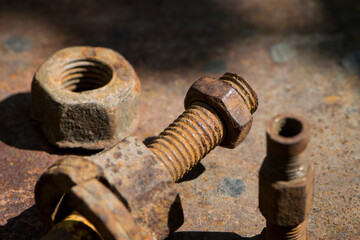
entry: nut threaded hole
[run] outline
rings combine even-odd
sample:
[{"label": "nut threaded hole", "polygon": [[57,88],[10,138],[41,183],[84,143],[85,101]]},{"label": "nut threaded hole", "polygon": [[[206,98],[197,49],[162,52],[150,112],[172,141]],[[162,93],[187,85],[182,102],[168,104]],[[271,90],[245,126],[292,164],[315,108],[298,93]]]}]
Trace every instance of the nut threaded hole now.
[{"label": "nut threaded hole", "polygon": [[113,72],[111,68],[106,64],[97,60],[91,59],[81,59],[72,61],[65,64],[59,81],[61,86],[65,89],[74,92],[81,92],[88,91],[100,88],[104,86],[110,82],[113,76]]},{"label": "nut threaded hole", "polygon": [[276,121],[275,126],[276,132],[277,132],[279,136],[286,137],[294,137],[300,133],[302,133],[301,132],[303,128],[302,123],[298,120],[294,118],[281,118]]}]

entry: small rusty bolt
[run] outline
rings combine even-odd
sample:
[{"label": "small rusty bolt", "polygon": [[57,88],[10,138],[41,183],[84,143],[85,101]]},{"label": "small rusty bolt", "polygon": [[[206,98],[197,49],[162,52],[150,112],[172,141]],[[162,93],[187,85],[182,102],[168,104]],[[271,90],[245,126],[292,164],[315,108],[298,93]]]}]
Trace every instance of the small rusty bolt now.
[{"label": "small rusty bolt", "polygon": [[256,95],[247,83],[241,78],[234,74],[227,73],[221,79],[201,78],[192,85],[185,99],[185,105],[186,111],[181,115],[152,142],[147,146],[135,138],[129,137],[115,145],[95,155],[86,158],[76,157],[67,157],[59,161],[49,168],[41,177],[36,185],[35,192],[35,198],[40,217],[48,228],[56,226],[49,234],[59,236],[62,229],[62,234],[73,235],[72,231],[73,225],[66,229],[60,226],[68,226],[68,215],[72,215],[79,219],[84,218],[93,225],[86,224],[89,234],[94,234],[94,228],[103,239],[164,239],[169,233],[169,212],[177,194],[174,184],[180,178],[196,164],[217,145],[233,148],[243,141],[250,129],[252,121],[252,113],[257,109],[257,99]]},{"label": "small rusty bolt", "polygon": [[271,119],[268,123],[267,130],[267,155],[261,167],[259,174],[259,207],[261,212],[266,219],[266,240],[306,240],[306,220],[312,208],[314,176],[314,168],[313,164],[307,157],[305,150],[309,141],[310,135],[310,128],[308,122],[300,116],[289,114],[280,114]]},{"label": "small rusty bolt", "polygon": [[110,146],[121,140],[132,132],[138,124],[139,116],[138,110],[139,106],[140,82],[132,66],[119,54],[113,50],[99,47],[70,47],[58,51],[43,63],[35,74],[32,84],[32,117],[40,122],[42,128],[50,143],[59,147],[70,148],[102,149]]}]

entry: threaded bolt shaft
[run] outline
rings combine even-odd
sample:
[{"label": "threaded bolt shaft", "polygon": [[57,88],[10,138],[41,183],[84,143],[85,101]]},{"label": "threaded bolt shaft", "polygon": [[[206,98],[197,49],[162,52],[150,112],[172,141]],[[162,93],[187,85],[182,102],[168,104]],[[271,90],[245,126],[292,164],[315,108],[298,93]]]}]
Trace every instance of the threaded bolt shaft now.
[{"label": "threaded bolt shaft", "polygon": [[309,162],[305,155],[305,149],[309,141],[310,132],[309,131],[309,126],[306,120],[299,116],[288,114],[285,114],[274,117],[269,123],[267,129],[267,156],[264,162],[263,170],[266,172],[267,176],[273,180],[282,181],[287,181],[301,178],[306,175],[309,167]]},{"label": "threaded bolt shaft", "polygon": [[148,147],[165,165],[171,173],[175,181],[179,180],[181,177],[193,167],[214,148],[221,143],[224,136],[224,126],[221,120],[215,111],[208,105],[199,102],[194,104],[183,113],[158,136]]},{"label": "threaded bolt shaft", "polygon": [[272,224],[268,222],[267,221],[266,228],[266,239],[269,240],[305,240],[307,239],[306,228],[306,221],[304,221],[304,222],[298,225],[289,227],[280,226]]},{"label": "threaded bolt shaft", "polygon": [[[175,182],[178,180],[193,167],[213,149],[223,141],[227,131],[227,127],[219,113],[213,107],[206,103],[201,101],[195,101],[171,124],[151,143],[147,146],[165,165],[169,170]],[[245,80],[235,74],[230,73],[226,73],[218,80],[224,82],[232,87],[239,95],[248,108],[252,115],[257,109],[258,102],[256,94]]]},{"label": "threaded bolt shaft", "polygon": [[257,110],[258,104],[258,99],[256,94],[249,84],[241,77],[236,74],[232,73],[226,73],[219,79],[221,80],[232,86],[239,94],[240,95],[252,114]]}]

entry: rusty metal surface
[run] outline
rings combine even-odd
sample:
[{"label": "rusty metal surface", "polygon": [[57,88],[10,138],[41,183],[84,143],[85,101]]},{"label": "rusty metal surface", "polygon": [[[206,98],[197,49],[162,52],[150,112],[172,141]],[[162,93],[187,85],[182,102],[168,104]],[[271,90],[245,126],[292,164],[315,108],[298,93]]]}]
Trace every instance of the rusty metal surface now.
[{"label": "rusty metal surface", "polygon": [[0,185],[0,236],[4,239],[37,239],[41,236],[43,227],[36,215],[33,196],[35,182],[40,175],[61,156],[66,154],[89,155],[95,152],[59,150],[48,144],[40,128],[30,117],[30,86],[33,75],[40,64],[56,51],[66,46],[88,45],[109,47],[121,52],[133,65],[142,83],[141,107],[141,122],[134,134],[143,139],[156,135],[183,110],[182,102],[187,90],[193,82],[201,76],[219,77],[225,71],[236,72],[248,80],[258,95],[260,104],[253,121],[253,126],[246,140],[235,150],[218,148],[211,153],[177,185],[184,213],[185,224],[169,239],[257,239],[265,226],[265,222],[258,208],[258,171],[265,154],[265,122],[274,114],[287,111],[304,115],[312,125],[312,135],[309,158],[315,163],[315,193],[313,207],[308,223],[308,232],[317,239],[357,239],[359,234],[360,216],[360,177],[359,118],[360,86],[358,52],[360,39],[359,34],[359,6],[357,1],[325,1],[317,0],[275,1],[271,0],[259,1],[126,1],[122,2],[68,1],[53,2],[38,0],[25,1],[1,1],[0,16]]},{"label": "rusty metal surface", "polygon": [[[88,158],[88,159],[102,167],[104,174],[104,178],[109,185],[111,190],[117,194],[118,201],[123,203],[128,208],[132,218],[136,225],[138,230],[142,233],[143,239],[161,239],[167,236],[170,231],[168,223],[169,212],[171,207],[177,196],[177,192],[173,180],[169,171],[141,141],[133,137],[128,137],[112,147]],[[127,220],[122,222],[126,226]]]}]

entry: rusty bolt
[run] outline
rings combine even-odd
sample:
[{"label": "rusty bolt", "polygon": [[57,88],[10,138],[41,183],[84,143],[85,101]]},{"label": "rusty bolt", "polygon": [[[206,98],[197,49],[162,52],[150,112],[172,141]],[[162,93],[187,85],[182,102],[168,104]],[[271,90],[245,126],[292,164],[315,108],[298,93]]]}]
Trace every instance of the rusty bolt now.
[{"label": "rusty bolt", "polygon": [[35,74],[32,84],[32,117],[39,121],[49,142],[59,147],[74,148],[79,147],[89,149],[103,149],[121,140],[134,130],[137,125],[139,117],[138,113],[140,89],[140,82],[132,66],[118,53],[109,49],[97,47],[70,47],[58,51],[43,63]]},{"label": "rusty bolt", "polygon": [[227,73],[221,79],[202,78],[194,83],[189,90],[185,100],[186,111],[182,114],[151,143],[147,147],[135,138],[129,137],[110,148],[90,157],[84,158],[66,158],[58,162],[44,173],[39,180],[35,189],[35,198],[39,211],[39,215],[49,228],[75,211],[90,221],[101,236],[106,239],[164,239],[169,233],[169,212],[177,194],[173,183],[187,172],[215,147],[220,144],[232,148],[239,144],[246,136],[251,126],[253,113],[257,106],[257,99],[256,95],[243,79],[234,74]]},{"label": "rusty bolt", "polygon": [[305,150],[309,141],[310,135],[310,128],[308,122],[300,116],[292,114],[280,114],[271,119],[268,123],[267,128],[267,155],[261,167],[259,174],[259,207],[261,212],[266,219],[267,224],[266,233],[266,239],[287,239],[306,240],[306,220],[312,208],[314,175],[314,168],[313,164],[307,157]]},{"label": "rusty bolt", "polygon": [[175,181],[179,179],[195,165],[207,154],[218,145],[230,148],[234,148],[244,140],[250,130],[252,123],[252,114],[256,111],[258,104],[258,100],[256,94],[244,79],[232,73],[226,73],[219,79],[205,77],[198,79],[190,88],[185,99],[185,105],[186,111],[181,115],[167,128],[148,146],[167,167],[170,171]]}]

